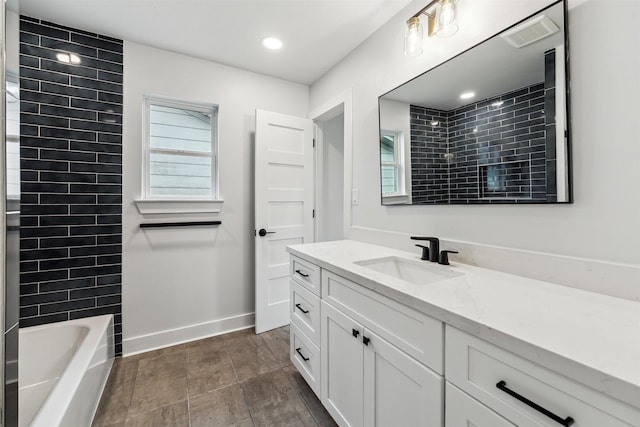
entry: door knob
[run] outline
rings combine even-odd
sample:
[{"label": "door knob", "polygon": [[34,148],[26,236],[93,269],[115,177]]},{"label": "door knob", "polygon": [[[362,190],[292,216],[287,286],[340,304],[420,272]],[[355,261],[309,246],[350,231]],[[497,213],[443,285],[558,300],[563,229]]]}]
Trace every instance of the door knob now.
[{"label": "door knob", "polygon": [[263,228],[258,231],[259,236],[263,237],[268,234],[275,234],[275,232],[270,232]]}]

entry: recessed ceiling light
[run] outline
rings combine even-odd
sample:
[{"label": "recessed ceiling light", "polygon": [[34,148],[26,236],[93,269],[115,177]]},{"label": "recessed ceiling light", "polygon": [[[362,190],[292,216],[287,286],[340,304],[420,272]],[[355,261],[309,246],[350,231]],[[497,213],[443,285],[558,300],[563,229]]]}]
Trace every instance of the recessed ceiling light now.
[{"label": "recessed ceiling light", "polygon": [[466,93],[462,93],[460,96],[461,99],[469,99],[474,97],[475,95],[475,93],[473,92],[464,92]]},{"label": "recessed ceiling light", "polygon": [[262,43],[265,48],[272,50],[278,50],[282,48],[283,44],[281,40],[277,38],[273,37],[266,37],[262,39]]},{"label": "recessed ceiling light", "polygon": [[431,127],[432,126],[437,126],[439,123],[439,121],[434,121],[436,120],[430,122]]}]

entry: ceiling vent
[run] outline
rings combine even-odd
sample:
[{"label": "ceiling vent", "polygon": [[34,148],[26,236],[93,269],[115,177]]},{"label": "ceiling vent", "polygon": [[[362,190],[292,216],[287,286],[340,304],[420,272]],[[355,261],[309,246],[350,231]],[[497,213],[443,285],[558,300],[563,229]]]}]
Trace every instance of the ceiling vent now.
[{"label": "ceiling vent", "polygon": [[541,15],[502,33],[500,36],[510,45],[516,48],[521,48],[536,42],[553,34],[559,31],[558,27],[551,19],[544,15]]}]

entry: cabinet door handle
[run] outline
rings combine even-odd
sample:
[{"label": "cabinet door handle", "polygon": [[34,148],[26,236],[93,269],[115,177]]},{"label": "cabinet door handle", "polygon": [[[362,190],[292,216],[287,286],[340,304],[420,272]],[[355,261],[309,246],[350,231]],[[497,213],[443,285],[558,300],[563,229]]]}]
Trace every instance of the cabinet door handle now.
[{"label": "cabinet door handle", "polygon": [[552,419],[563,426],[568,427],[572,425],[575,421],[572,417],[568,417],[564,418],[564,419],[532,401],[512,390],[508,388],[506,383],[503,379],[496,384],[497,388],[534,409],[539,412]]},{"label": "cabinet door handle", "polygon": [[352,336],[356,338],[357,338],[360,333],[360,331],[356,329],[352,329]]},{"label": "cabinet door handle", "polygon": [[301,307],[299,303],[295,304],[295,307],[300,311],[305,314],[309,313],[309,310],[305,310]]},{"label": "cabinet door handle", "polygon": [[295,270],[295,274],[296,273],[305,278],[309,277],[309,275],[304,273],[301,270],[297,269],[299,270]]},{"label": "cabinet door handle", "polygon": [[370,338],[369,338],[365,336],[363,336],[363,344],[368,346],[369,342],[370,342]]},{"label": "cabinet door handle", "polygon": [[301,350],[301,347],[297,348],[296,347],[296,351],[305,362],[310,360],[310,359],[304,356],[300,350]]}]

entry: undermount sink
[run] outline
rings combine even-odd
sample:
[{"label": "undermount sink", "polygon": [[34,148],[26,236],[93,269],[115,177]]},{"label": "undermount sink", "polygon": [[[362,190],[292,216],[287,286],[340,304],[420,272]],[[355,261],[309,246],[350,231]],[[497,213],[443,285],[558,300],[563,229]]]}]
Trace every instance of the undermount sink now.
[{"label": "undermount sink", "polygon": [[415,261],[393,256],[388,257],[358,261],[354,263],[383,274],[397,278],[414,284],[421,285],[432,283],[460,276],[464,273],[457,272],[443,266],[430,264],[428,261]]}]

